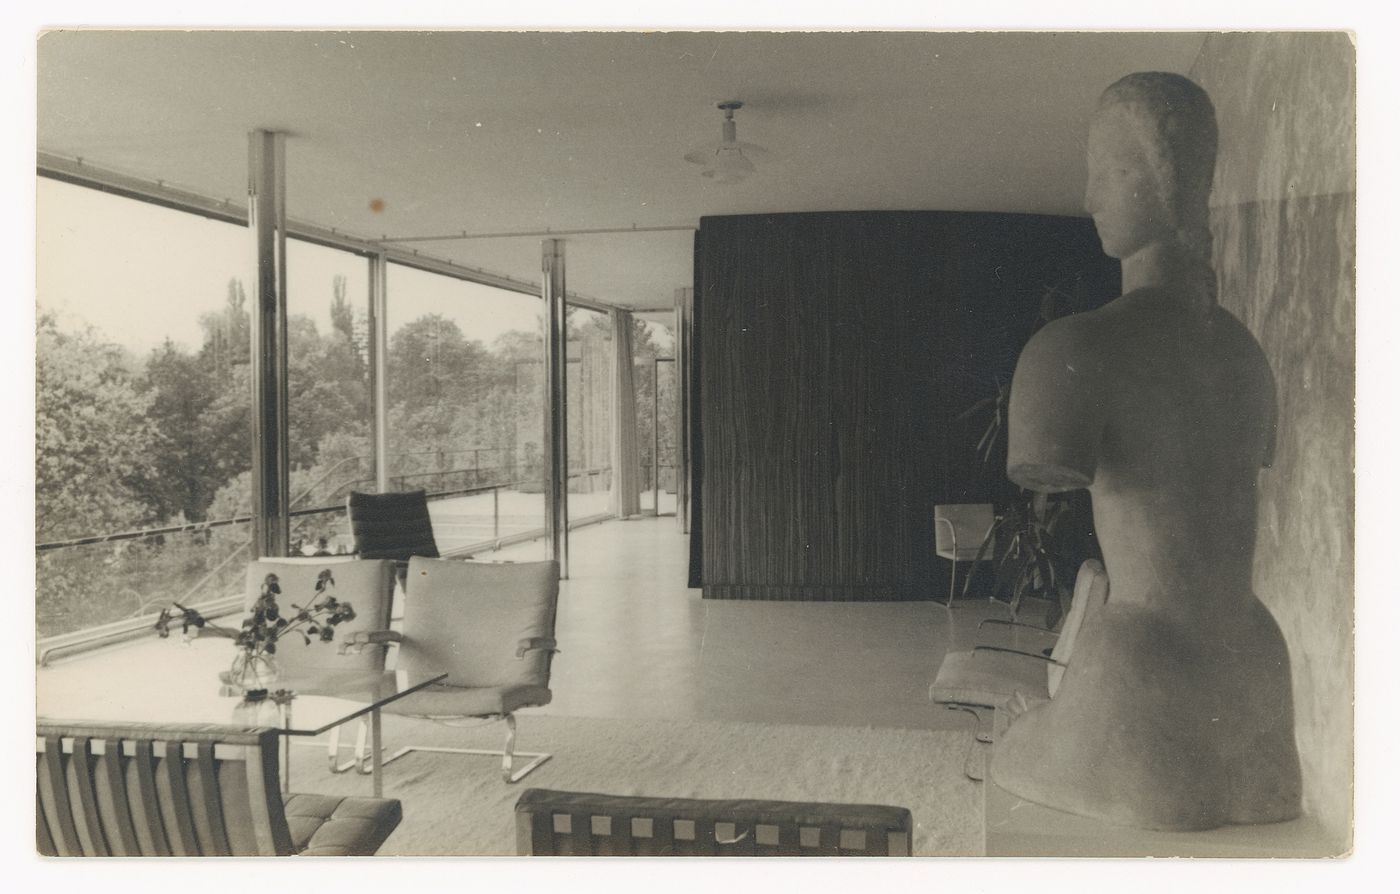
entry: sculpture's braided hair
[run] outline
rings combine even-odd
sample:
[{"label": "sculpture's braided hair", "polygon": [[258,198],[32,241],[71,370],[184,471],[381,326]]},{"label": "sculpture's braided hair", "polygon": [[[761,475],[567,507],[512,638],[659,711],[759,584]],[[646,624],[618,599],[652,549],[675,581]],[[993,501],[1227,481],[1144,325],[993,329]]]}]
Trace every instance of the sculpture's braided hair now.
[{"label": "sculpture's braided hair", "polygon": [[1208,203],[1214,174],[1218,136],[1214,107],[1206,91],[1186,77],[1168,72],[1139,72],[1122,77],[1103,92],[1098,107],[1100,112],[1116,107],[1125,107],[1147,124],[1152,137],[1145,145],[1164,206],[1171,214],[1179,248],[1194,276],[1197,295],[1205,305],[1215,305],[1216,292]]}]

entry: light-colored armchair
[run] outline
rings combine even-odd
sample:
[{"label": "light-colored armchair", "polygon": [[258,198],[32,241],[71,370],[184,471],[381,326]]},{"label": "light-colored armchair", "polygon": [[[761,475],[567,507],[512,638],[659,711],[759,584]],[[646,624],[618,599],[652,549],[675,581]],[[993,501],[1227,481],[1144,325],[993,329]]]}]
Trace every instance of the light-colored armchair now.
[{"label": "light-colored armchair", "polygon": [[1108,599],[1109,583],[1103,564],[1094,558],[1082,563],[1077,576],[1072,603],[1058,634],[1018,622],[990,619],[979,624],[979,631],[988,627],[1032,630],[1054,644],[1041,650],[1017,648],[1012,645],[983,643],[968,651],[950,652],[945,657],[930,688],[930,700],[949,709],[971,713],[978,721],[977,743],[991,744],[991,723],[994,712],[1010,710],[1013,714],[1049,700],[1056,692],[1086,620]]},{"label": "light-colored armchair", "polygon": [[949,560],[951,564],[949,589],[946,607],[950,607],[956,594],[957,569],[959,562],[969,563],[978,560],[979,555],[984,561],[992,558],[992,552],[981,548],[991,534],[996,522],[993,504],[947,504],[934,507],[935,534],[935,553],[938,557]]},{"label": "light-colored armchair", "polygon": [[[322,572],[329,570],[333,579],[333,594],[339,601],[351,603],[356,617],[339,625],[334,639],[342,644],[358,634],[389,629],[396,573],[394,561],[338,556],[308,558],[265,558],[250,562],[247,569],[245,592],[245,611],[251,611],[270,575],[275,575],[280,593],[277,597],[281,611],[290,615],[292,603],[308,607],[317,597],[317,582]],[[385,650],[348,650],[317,642],[307,643],[296,637],[281,640],[275,658],[283,676],[313,675],[326,671],[382,671],[385,667]],[[330,731],[327,743],[329,768],[334,773],[346,772],[358,766],[356,761],[340,762],[340,726]],[[361,725],[361,737],[368,731]]]},{"label": "light-colored armchair", "polygon": [[[552,757],[548,753],[515,751],[516,726],[515,711],[525,707],[546,705],[553,698],[549,685],[553,653],[558,651],[554,637],[559,584],[558,562],[489,563],[413,557],[407,570],[413,594],[405,614],[402,631],[359,632],[347,638],[346,649],[353,650],[391,643],[399,644],[398,667],[410,674],[448,672],[447,680],[384,707],[385,712],[425,718],[448,724],[479,718],[504,720],[508,729],[503,751],[412,745],[402,746],[383,760],[384,766],[415,751],[500,756],[505,780],[514,784]],[[531,758],[523,767],[514,768],[515,757]]]}]

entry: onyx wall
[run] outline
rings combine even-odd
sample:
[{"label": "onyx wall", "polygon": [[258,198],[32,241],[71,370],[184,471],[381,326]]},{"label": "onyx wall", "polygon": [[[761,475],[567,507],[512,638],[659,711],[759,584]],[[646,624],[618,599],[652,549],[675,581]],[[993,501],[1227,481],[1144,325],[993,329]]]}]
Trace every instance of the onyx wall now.
[{"label": "onyx wall", "polygon": [[1049,216],[939,212],[866,212],[705,217],[697,234],[692,385],[698,417],[691,439],[696,495],[692,520],[692,582],[709,598],[812,600],[908,600],[946,597],[946,569],[932,557],[934,504],[993,501],[1005,494],[1004,447],[984,464],[974,450],[988,416],[959,421],[958,416],[1011,377],[1016,358],[1035,325],[1046,289],[1058,289],[1084,309],[1118,294],[1117,264],[1103,256],[1090,220]]},{"label": "onyx wall", "polygon": [[1280,425],[1275,465],[1261,475],[1260,527],[1255,556],[1255,590],[1277,618],[1289,643],[1306,809],[1324,821],[1342,841],[1349,835],[1352,811],[1355,308],[1355,52],[1346,34],[1234,34],[1209,35],[1190,75],[1213,96],[1222,135],[1211,213],[1221,302],[1249,327],[1269,357],[1278,385]]}]

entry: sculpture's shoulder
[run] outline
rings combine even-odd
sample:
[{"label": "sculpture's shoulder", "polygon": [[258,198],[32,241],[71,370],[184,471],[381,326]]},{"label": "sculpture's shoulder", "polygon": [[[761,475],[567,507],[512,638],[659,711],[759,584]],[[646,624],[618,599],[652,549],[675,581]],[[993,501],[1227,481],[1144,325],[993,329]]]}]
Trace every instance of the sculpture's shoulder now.
[{"label": "sculpture's shoulder", "polygon": [[1237,359],[1252,370],[1266,374],[1269,374],[1269,364],[1264,350],[1248,327],[1225,308],[1217,306],[1212,311],[1211,326],[1218,350]]},{"label": "sculpture's shoulder", "polygon": [[1082,374],[1088,374],[1101,367],[1104,357],[1105,340],[1112,320],[1105,319],[1101,309],[1060,318],[1045,325],[1029,340],[1018,361],[1017,371],[1033,372],[1051,366],[1067,365]]}]

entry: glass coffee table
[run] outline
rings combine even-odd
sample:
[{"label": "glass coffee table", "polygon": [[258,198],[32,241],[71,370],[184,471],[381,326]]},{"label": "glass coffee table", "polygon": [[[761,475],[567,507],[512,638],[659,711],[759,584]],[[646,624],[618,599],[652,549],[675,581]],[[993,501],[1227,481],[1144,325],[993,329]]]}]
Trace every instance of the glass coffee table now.
[{"label": "glass coffee table", "polygon": [[[291,740],[314,737],[368,714],[371,747],[368,762],[375,797],[382,796],[381,710],[384,705],[445,679],[447,673],[410,675],[407,671],[297,671],[278,680],[272,693],[263,700],[250,702],[234,697],[216,695],[212,685],[150,687],[111,685],[74,685],[65,679],[39,674],[37,682],[38,718],[43,721],[160,724],[207,724],[216,726],[277,728],[282,731],[282,778],[284,792],[289,789]],[[344,770],[337,762],[333,751],[331,761],[333,769]]]}]

